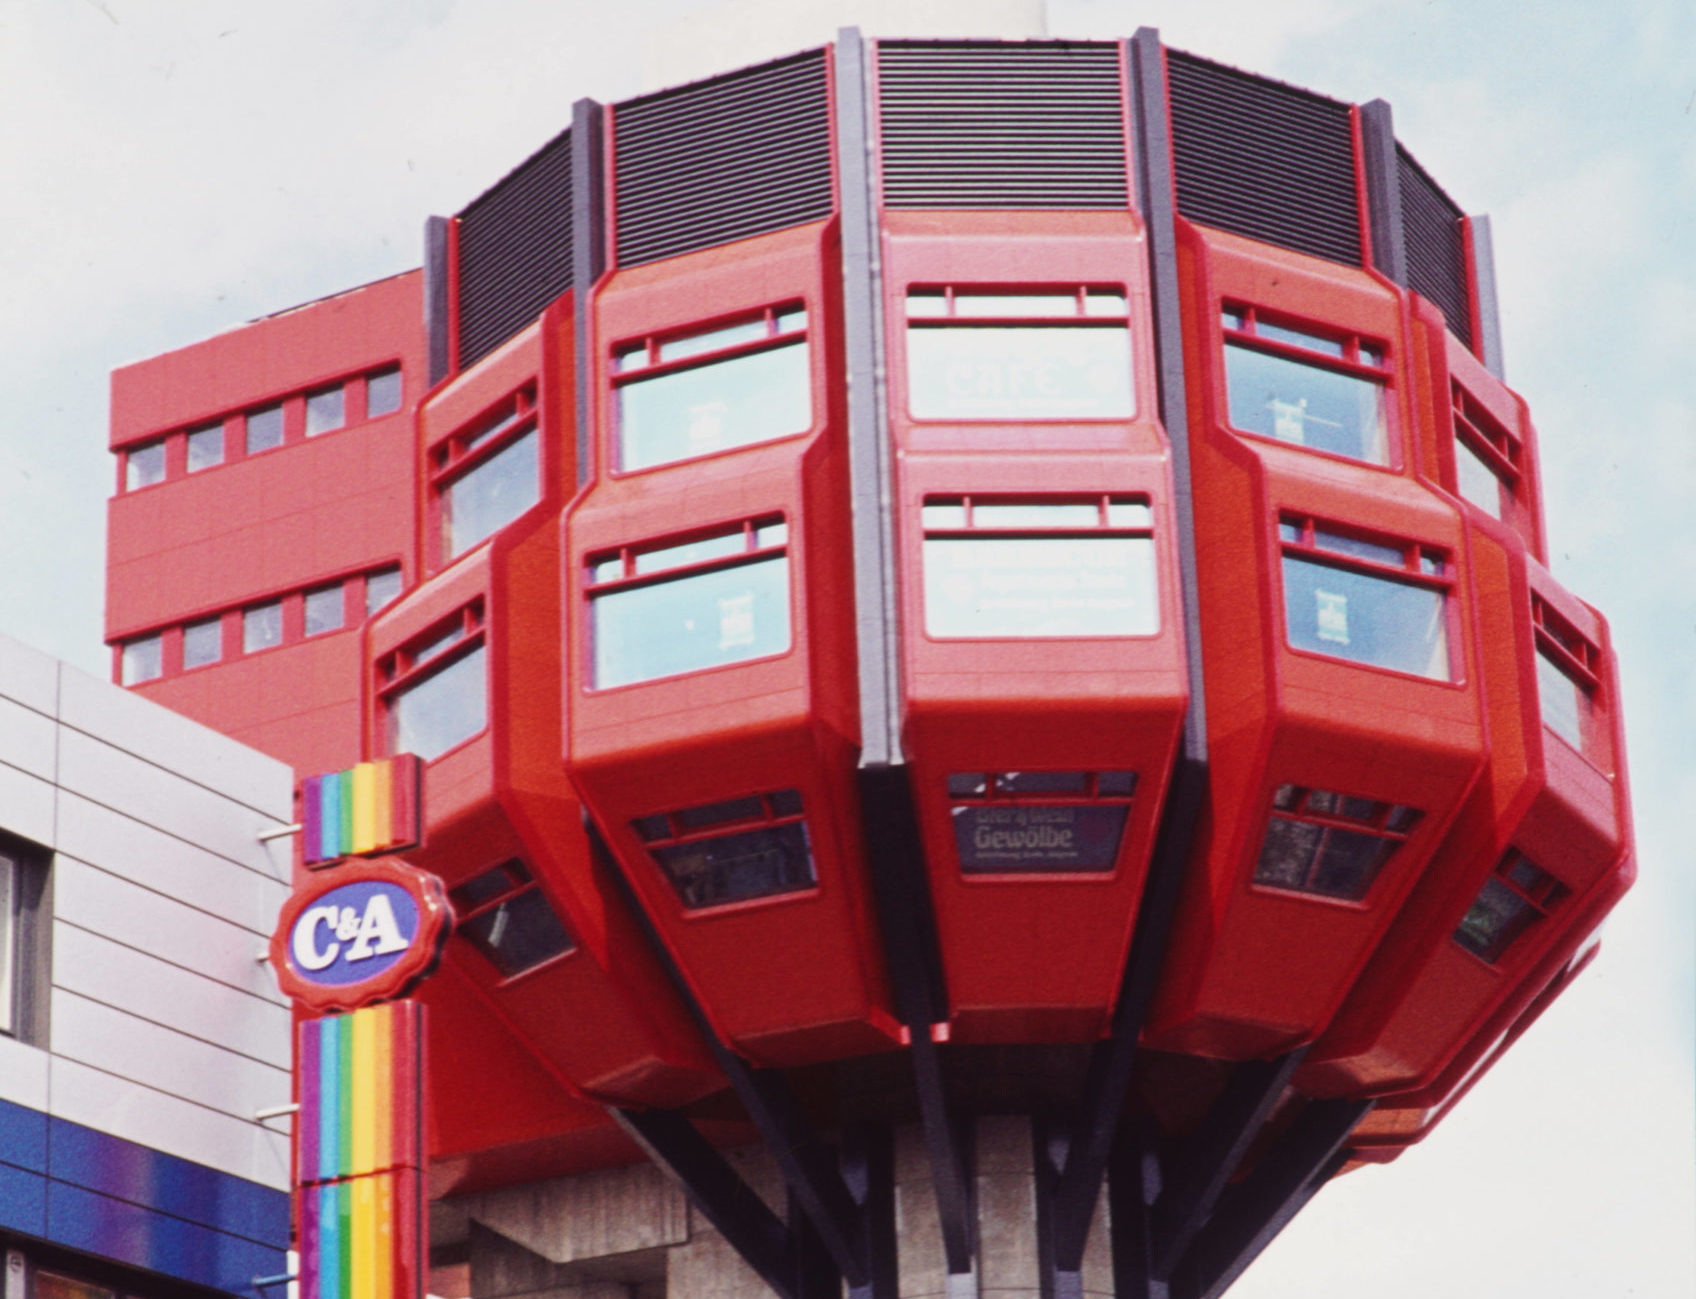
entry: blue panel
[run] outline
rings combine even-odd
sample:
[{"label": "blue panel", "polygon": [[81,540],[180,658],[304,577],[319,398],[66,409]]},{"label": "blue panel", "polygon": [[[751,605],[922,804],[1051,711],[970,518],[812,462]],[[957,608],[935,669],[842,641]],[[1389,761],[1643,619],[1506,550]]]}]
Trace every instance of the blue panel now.
[{"label": "blue panel", "polygon": [[276,1248],[286,1247],[289,1233],[289,1199],[286,1193],[55,1117],[50,1126],[50,1175],[55,1181],[69,1183]]},{"label": "blue panel", "polygon": [[22,1168],[42,1173],[47,1171],[47,1138],[48,1116],[42,1112],[10,1102],[0,1100],[0,1161]]},{"label": "blue panel", "polygon": [[44,1235],[46,1230],[46,1178],[40,1174],[0,1164],[0,1228],[38,1236]]},{"label": "blue panel", "polygon": [[45,1237],[53,1242],[202,1285],[240,1294],[251,1294],[255,1277],[276,1275],[286,1270],[285,1252],[54,1180],[48,1183],[48,1207]]}]

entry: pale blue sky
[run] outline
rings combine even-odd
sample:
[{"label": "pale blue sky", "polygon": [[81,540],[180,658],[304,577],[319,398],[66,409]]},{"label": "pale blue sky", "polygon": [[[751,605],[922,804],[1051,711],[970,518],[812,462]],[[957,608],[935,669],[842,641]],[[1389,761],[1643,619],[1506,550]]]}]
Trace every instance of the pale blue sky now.
[{"label": "pale blue sky", "polygon": [[[1686,0],[1526,4],[1495,0],[1298,0],[1283,4],[1052,0],[1054,34],[1120,35],[1155,24],[1170,44],[1351,100],[1389,99],[1400,137],[1464,208],[1493,217],[1509,381],[1528,398],[1540,430],[1555,573],[1609,616],[1622,660],[1642,881],[1609,925],[1600,960],[1428,1142],[1388,1169],[1368,1169],[1326,1190],[1233,1292],[1247,1299],[1635,1296],[1685,1299],[1696,1290],[1696,1197],[1692,1190],[1692,944],[1696,875],[1682,816],[1696,807],[1696,576],[1696,141],[1696,8]],[[193,341],[242,320],[418,264],[422,217],[458,208],[566,122],[575,97],[617,99],[638,91],[641,30],[700,0],[528,3],[517,0],[173,0],[0,0],[0,284],[0,605],[5,631],[100,673],[104,501],[114,477],[105,446],[108,373],[115,365]]]}]

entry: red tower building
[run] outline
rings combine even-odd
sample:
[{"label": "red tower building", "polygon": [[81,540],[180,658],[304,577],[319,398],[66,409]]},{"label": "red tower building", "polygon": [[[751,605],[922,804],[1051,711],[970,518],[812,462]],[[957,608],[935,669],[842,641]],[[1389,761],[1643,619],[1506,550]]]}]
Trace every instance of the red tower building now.
[{"label": "red tower building", "polygon": [[[1531,418],[1502,378],[1487,221],[1465,216],[1396,140],[1383,102],[1356,107],[1163,48],[1151,30],[1123,43],[862,42],[851,30],[832,46],[609,107],[581,101],[569,128],[456,216],[427,223],[425,269],[303,306],[114,375],[109,635],[120,681],[313,773],[409,752],[423,761],[424,839],[407,858],[444,881],[458,919],[430,1003],[435,1192],[493,1187],[639,1159],[637,1135],[772,1287],[801,1296],[823,1275],[891,1294],[872,1156],[847,1178],[823,1132],[864,1155],[865,1124],[922,1123],[948,1272],[969,1275],[979,1248],[961,1115],[1037,1115],[1036,1190],[1045,1284],[1068,1293],[1111,1165],[1117,1267],[1183,1295],[1218,1294],[1304,1199],[1351,1161],[1385,1161],[1422,1136],[1591,958],[1586,942],[1634,872],[1614,657],[1603,618],[1548,575]],[[795,1205],[786,1224],[751,1199],[713,1146],[758,1136],[774,1155]]]}]

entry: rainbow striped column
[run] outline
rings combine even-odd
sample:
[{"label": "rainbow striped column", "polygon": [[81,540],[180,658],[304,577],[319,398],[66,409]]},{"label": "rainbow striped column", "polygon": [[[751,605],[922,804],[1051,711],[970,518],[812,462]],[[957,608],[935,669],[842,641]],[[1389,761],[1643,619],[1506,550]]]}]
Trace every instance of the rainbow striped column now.
[{"label": "rainbow striped column", "polygon": [[299,1030],[299,1112],[296,1125],[302,1299],[423,1299],[426,1279],[422,1173],[422,1005],[409,999],[301,1023]]},{"label": "rainbow striped column", "polygon": [[307,778],[302,785],[303,860],[310,866],[358,854],[391,850],[418,842],[420,762],[415,755],[407,754],[360,764],[348,770]]}]

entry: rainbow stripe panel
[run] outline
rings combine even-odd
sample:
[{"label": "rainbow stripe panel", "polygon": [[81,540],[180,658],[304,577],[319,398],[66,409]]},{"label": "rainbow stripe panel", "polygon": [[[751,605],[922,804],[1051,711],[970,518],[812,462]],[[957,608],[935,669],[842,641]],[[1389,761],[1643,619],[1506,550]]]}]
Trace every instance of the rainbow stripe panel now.
[{"label": "rainbow stripe panel", "polygon": [[302,789],[303,852],[306,864],[313,865],[352,855],[391,850],[418,843],[420,762],[415,755],[407,754],[360,764],[349,770],[307,778]]},{"label": "rainbow stripe panel", "polygon": [[296,1155],[299,1201],[302,1299],[423,1299],[425,1279],[422,1168],[422,1006],[408,999],[301,1023],[297,1063],[300,1105],[296,1123]]}]

